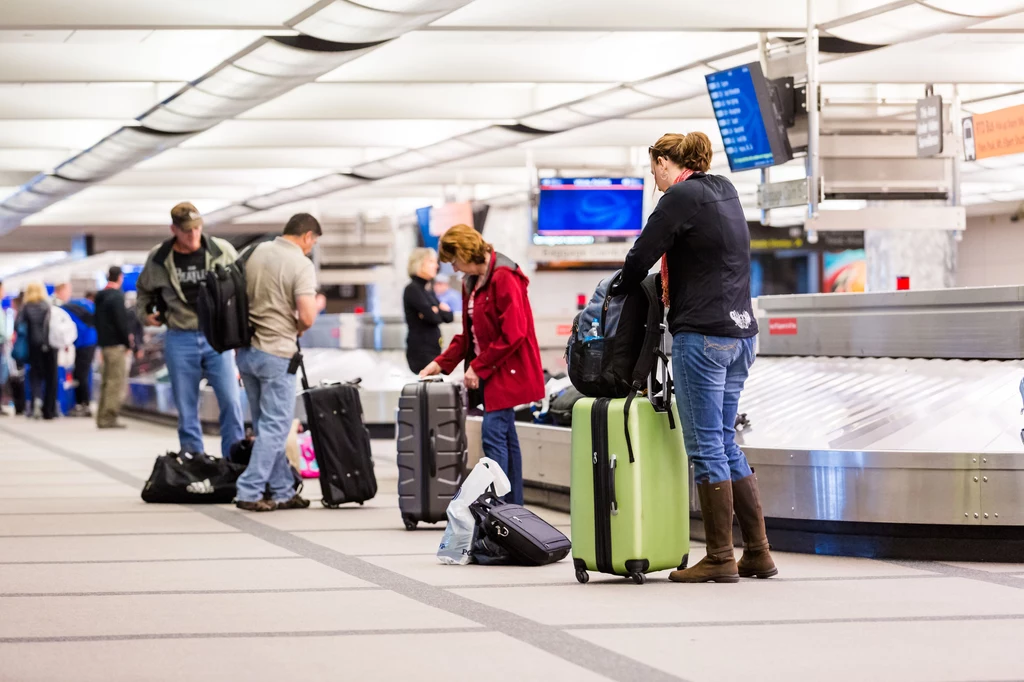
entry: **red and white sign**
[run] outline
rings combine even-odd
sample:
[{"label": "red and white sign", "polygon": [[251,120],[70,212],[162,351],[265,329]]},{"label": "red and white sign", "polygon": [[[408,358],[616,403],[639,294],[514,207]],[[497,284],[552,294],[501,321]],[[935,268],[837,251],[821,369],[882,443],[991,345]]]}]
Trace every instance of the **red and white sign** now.
[{"label": "red and white sign", "polygon": [[798,327],[797,318],[769,318],[769,335],[798,335]]},{"label": "red and white sign", "polygon": [[556,326],[556,336],[567,336],[571,335],[572,331],[572,324],[564,324]]}]

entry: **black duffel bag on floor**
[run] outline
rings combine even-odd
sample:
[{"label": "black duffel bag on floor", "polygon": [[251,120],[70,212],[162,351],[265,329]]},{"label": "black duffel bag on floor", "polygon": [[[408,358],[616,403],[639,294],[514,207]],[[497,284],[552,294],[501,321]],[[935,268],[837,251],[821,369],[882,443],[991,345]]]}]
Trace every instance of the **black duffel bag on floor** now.
[{"label": "black duffel bag on floor", "polygon": [[236,494],[236,482],[246,466],[204,454],[169,453],[156,458],[152,472],[142,491],[142,499],[149,503],[194,504],[223,504],[232,502]]},{"label": "black duffel bag on floor", "polygon": [[493,487],[469,506],[477,523],[471,553],[477,563],[488,565],[517,564],[527,566],[540,566],[557,562],[566,557],[571,549],[571,543],[565,535],[546,521],[520,505],[505,503],[493,495]]}]

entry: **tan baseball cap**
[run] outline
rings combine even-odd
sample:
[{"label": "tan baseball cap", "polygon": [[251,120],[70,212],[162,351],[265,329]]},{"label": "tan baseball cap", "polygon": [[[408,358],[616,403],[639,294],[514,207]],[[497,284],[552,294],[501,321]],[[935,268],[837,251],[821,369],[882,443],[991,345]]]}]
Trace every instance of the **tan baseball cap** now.
[{"label": "tan baseball cap", "polygon": [[171,209],[171,216],[172,224],[179,229],[185,231],[190,231],[198,227],[201,227],[203,223],[201,215],[193,204],[188,202],[183,202],[178,204]]}]

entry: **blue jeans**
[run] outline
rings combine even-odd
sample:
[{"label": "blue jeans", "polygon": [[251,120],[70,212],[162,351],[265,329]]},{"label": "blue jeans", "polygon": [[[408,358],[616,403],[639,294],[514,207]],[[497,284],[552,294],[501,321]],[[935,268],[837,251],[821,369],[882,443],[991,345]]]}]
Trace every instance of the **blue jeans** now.
[{"label": "blue jeans", "polygon": [[212,349],[201,331],[190,331],[168,330],[165,339],[165,357],[178,418],[178,433],[181,450],[196,453],[205,452],[199,414],[200,382],[205,377],[214,391],[220,410],[219,418],[222,456],[228,459],[231,446],[244,438],[244,430],[236,368],[231,351],[221,354]]},{"label": "blue jeans", "polygon": [[693,463],[695,481],[715,483],[727,480],[739,480],[753,474],[745,456],[735,441],[735,424],[740,396],[755,356],[755,340],[708,336],[685,332],[673,336],[673,374],[679,414],[687,453]]},{"label": "blue jeans", "polygon": [[296,394],[296,375],[288,373],[289,359],[278,357],[253,348],[243,348],[238,351],[237,361],[248,398],[256,438],[247,468],[237,481],[237,501],[253,502],[262,500],[268,484],[274,502],[289,501],[295,494],[294,479],[285,452],[286,441],[294,418]]},{"label": "blue jeans", "polygon": [[511,492],[504,500],[513,504],[523,504],[522,457],[516,430],[514,409],[485,412],[482,427],[482,443],[484,455],[497,462],[509,478],[511,485]]}]

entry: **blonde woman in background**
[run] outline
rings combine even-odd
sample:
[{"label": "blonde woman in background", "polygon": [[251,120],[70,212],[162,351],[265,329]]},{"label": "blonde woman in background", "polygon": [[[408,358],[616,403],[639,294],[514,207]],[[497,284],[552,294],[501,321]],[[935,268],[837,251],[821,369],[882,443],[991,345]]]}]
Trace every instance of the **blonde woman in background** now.
[{"label": "blonde woman in background", "polygon": [[32,401],[31,407],[25,412],[34,419],[53,419],[57,413],[57,350],[49,347],[48,330],[50,308],[45,287],[41,282],[31,282],[25,289],[23,303],[15,322],[15,330],[22,328],[28,335],[29,352],[27,377]]},{"label": "blonde woman in background", "polygon": [[408,261],[408,273],[411,280],[404,293],[405,316],[408,329],[406,357],[411,371],[418,374],[438,356],[441,350],[441,336],[439,324],[453,322],[453,314],[449,306],[439,302],[433,291],[433,281],[437,274],[439,266],[437,254],[433,249],[425,248],[414,249]]}]

